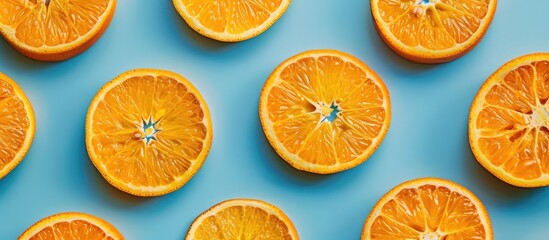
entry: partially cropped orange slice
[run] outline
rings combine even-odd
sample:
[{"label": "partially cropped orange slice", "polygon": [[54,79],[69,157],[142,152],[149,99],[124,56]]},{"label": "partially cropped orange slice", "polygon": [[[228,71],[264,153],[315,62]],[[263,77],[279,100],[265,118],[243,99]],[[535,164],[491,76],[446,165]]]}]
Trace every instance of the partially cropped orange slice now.
[{"label": "partially cropped orange slice", "polygon": [[379,76],[360,60],[348,54],[333,50],[313,50],[304,52],[290,58],[279,65],[266,81],[260,97],[259,112],[263,129],[267,138],[277,153],[290,164],[300,170],[323,174],[339,172],[356,166],[365,161],[381,143],[389,127],[391,110],[388,90]]},{"label": "partially cropped orange slice", "polygon": [[264,32],[282,16],[290,4],[291,0],[173,0],[173,4],[179,13],[191,28],[202,35],[219,41],[230,42],[243,41],[254,37]]},{"label": "partially cropped orange slice", "polygon": [[430,178],[411,180],[398,185],[382,197],[373,208],[365,222],[361,240],[415,239],[420,240],[462,240],[466,239],[485,240],[493,240],[493,235],[490,220],[487,212],[481,201],[471,192],[465,188],[453,182],[447,180]]},{"label": "partially cropped orange slice", "polygon": [[35,132],[35,123],[34,112],[30,102],[20,87],[12,80],[7,76],[0,72],[0,180],[5,176],[20,163],[27,153],[32,143]]},{"label": "partially cropped orange slice", "polygon": [[106,221],[94,216],[88,214],[72,212],[67,212],[53,215],[43,219],[34,224],[21,235],[17,240],[93,240],[123,240],[124,238],[116,228]]},{"label": "partially cropped orange slice", "polygon": [[0,32],[7,41],[21,53],[33,59],[45,61],[58,61],[65,60],[81,53],[93,45],[107,28],[114,14],[116,0],[18,0],[1,0],[0,5]]},{"label": "partially cropped orange slice", "polygon": [[197,217],[190,227],[185,240],[227,239],[228,240],[246,239],[263,240],[272,240],[276,239],[285,240],[299,240],[298,234],[293,224],[283,211],[277,207],[268,203],[259,200],[245,199],[235,199],[222,202],[212,207]]},{"label": "partially cropped orange slice", "polygon": [[136,196],[156,196],[166,194],[180,188],[197,172],[204,162],[211,146],[213,133],[209,110],[199,91],[185,78],[170,71],[151,69],[137,69],[122,74],[104,86],[96,95],[89,108],[86,125],[86,145],[91,161],[107,181],[116,188]]},{"label": "partially cropped orange slice", "polygon": [[487,79],[478,92],[470,109],[469,124],[469,138],[471,149],[479,163],[500,179],[512,185],[523,187],[549,186],[549,53],[538,53],[517,58],[505,64]]},{"label": "partially cropped orange slice", "polygon": [[412,61],[423,63],[440,63],[453,60],[462,56],[474,48],[481,40],[485,34],[495,14],[497,0],[371,0],[371,9],[377,30],[386,43],[399,55]]}]

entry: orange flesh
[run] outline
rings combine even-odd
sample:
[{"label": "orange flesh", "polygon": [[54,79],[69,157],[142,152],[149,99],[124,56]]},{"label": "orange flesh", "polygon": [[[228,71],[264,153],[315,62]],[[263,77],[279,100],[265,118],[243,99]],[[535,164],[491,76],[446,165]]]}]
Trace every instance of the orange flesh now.
[{"label": "orange flesh", "polygon": [[[273,123],[276,136],[289,153],[298,155],[302,159],[311,163],[322,165],[331,165],[353,161],[373,145],[371,140],[379,136],[386,117],[382,90],[361,68],[336,56],[321,56],[317,58],[307,57],[290,64],[281,72],[279,77],[281,81],[270,90],[267,100],[267,109],[269,118]],[[331,107],[337,107],[338,113]],[[332,122],[328,119],[335,116]]]},{"label": "orange flesh", "polygon": [[26,110],[24,103],[16,94],[12,86],[0,78],[0,170],[1,170],[10,165],[16,156],[21,150],[24,144],[25,139],[27,136],[31,123]]},{"label": "orange flesh", "polygon": [[374,219],[369,232],[370,239],[417,239],[421,240],[440,239],[448,240],[469,239],[486,239],[486,230],[482,222],[476,206],[467,196],[443,186],[438,186],[426,184],[416,188],[404,188],[382,206],[379,215]]},{"label": "orange flesh", "polygon": [[282,3],[282,0],[196,0],[182,0],[182,2],[191,16],[198,20],[200,24],[215,32],[225,32],[231,34],[239,34],[258,27],[264,23],[279,7]]},{"label": "orange flesh", "polygon": [[478,115],[476,122],[479,133],[478,148],[494,166],[500,167],[509,174],[517,178],[528,180],[536,179],[549,174],[549,107],[547,103],[549,96],[549,61],[537,61],[517,68],[510,72],[490,89],[483,100],[483,108]]},{"label": "orange flesh", "polygon": [[36,234],[29,239],[32,240],[49,240],[53,239],[60,240],[88,239],[114,240],[115,239],[109,236],[99,227],[87,221],[81,220],[76,220],[72,221],[66,221],[54,223],[52,226],[45,227]]},{"label": "orange flesh", "polygon": [[[195,95],[189,91],[185,85],[172,78],[163,76],[136,76],[128,79],[108,91],[99,103],[91,120],[91,144],[98,161],[107,172],[117,180],[137,186],[151,187],[168,185],[185,175],[204,147],[207,130],[204,120],[205,116],[199,101]],[[148,122],[157,124],[153,127],[147,127]]]},{"label": "orange flesh", "polygon": [[109,4],[109,0],[96,0],[92,1],[86,0],[51,0],[47,6],[45,1],[37,0],[2,0],[0,3],[0,30],[11,32],[15,31],[15,37],[23,43],[31,47],[56,46],[72,42],[89,32],[96,24],[98,20],[105,12]]},{"label": "orange flesh", "polygon": [[439,50],[448,49],[458,44],[463,43],[469,39],[476,33],[479,28],[481,21],[486,17],[490,0],[431,0],[426,3],[424,1],[412,0],[379,0],[378,4],[381,17],[390,32],[405,45],[413,47],[422,47],[432,50]]}]

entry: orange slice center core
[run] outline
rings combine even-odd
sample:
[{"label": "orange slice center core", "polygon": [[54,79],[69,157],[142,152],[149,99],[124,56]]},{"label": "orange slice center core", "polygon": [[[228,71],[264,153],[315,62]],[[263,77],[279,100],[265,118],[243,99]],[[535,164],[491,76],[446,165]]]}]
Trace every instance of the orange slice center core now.
[{"label": "orange slice center core", "polygon": [[327,121],[331,123],[340,115],[341,110],[338,104],[334,103],[328,104],[321,102],[318,106],[315,111],[320,112],[320,113],[322,117],[321,123],[325,121]]},{"label": "orange slice center core", "polygon": [[419,239],[424,240],[439,240],[441,238],[440,234],[433,232],[430,232],[423,234],[423,236]]},{"label": "orange slice center core", "polygon": [[534,127],[538,127],[549,126],[549,111],[544,107],[536,107],[538,108],[534,108],[534,109],[531,116],[531,125]]},{"label": "orange slice center core", "polygon": [[157,141],[156,134],[161,131],[157,126],[157,125],[161,119],[155,120],[151,117],[149,117],[148,120],[142,120],[142,124],[136,133],[135,132],[133,136],[135,139],[139,139],[143,140],[147,145],[151,142],[151,140]]}]

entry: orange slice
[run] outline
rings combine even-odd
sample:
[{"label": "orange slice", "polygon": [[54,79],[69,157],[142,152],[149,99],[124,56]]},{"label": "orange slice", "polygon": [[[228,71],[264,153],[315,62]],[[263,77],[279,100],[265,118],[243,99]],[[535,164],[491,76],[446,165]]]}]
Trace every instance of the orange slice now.
[{"label": "orange slice", "polygon": [[404,239],[433,240],[459,240],[464,239],[487,240],[493,239],[492,228],[488,214],[482,203],[473,193],[461,186],[448,180],[427,178],[409,181],[398,185],[382,197],[373,208],[365,222],[361,240]]},{"label": "orange slice", "polygon": [[190,227],[185,240],[192,240],[215,239],[241,239],[270,240],[274,239],[295,240],[299,239],[296,229],[290,219],[277,207],[263,201],[247,199],[234,199],[222,202],[212,207],[197,217]]},{"label": "orange slice", "polygon": [[70,212],[66,213],[62,213],[50,216],[39,221],[26,230],[17,240],[53,240],[86,240],[90,239],[113,240],[123,240],[124,238],[118,231],[117,229],[107,222],[97,217],[83,213]]},{"label": "orange slice", "polygon": [[190,0],[173,0],[173,4],[179,13],[191,28],[202,35],[219,41],[230,42],[234,42],[246,40],[254,37],[264,32],[282,16],[292,0]]},{"label": "orange slice", "polygon": [[504,65],[488,78],[479,90],[471,106],[469,120],[469,138],[471,149],[479,163],[497,177],[510,184],[522,187],[537,187],[549,185],[549,106],[548,102],[549,96],[549,53],[539,53],[520,57],[509,62]]},{"label": "orange slice", "polygon": [[354,167],[365,161],[381,143],[389,127],[391,110],[388,90],[377,74],[356,58],[348,54],[333,50],[313,50],[304,52],[290,58],[279,65],[266,81],[260,97],[259,112],[263,129],[267,138],[277,153],[286,161],[297,169],[322,174],[334,173]]},{"label": "orange slice", "polygon": [[481,40],[485,34],[495,14],[497,0],[371,0],[371,8],[376,27],[383,40],[399,55],[412,61],[423,63],[440,63],[449,61],[459,58],[474,48]]},{"label": "orange slice", "polygon": [[163,70],[149,69],[137,69],[122,74],[101,88],[93,100],[89,108],[86,125],[86,145],[91,161],[107,181],[116,188],[136,196],[160,196],[179,189],[197,172],[204,162],[209,151],[212,141],[212,127],[209,110],[199,91],[185,78],[175,73]]},{"label": "orange slice", "polygon": [[0,180],[4,177],[20,163],[27,153],[32,143],[35,132],[35,121],[34,112],[30,102],[20,87],[12,80],[7,76],[0,72]]},{"label": "orange slice", "polygon": [[93,45],[105,31],[114,15],[116,0],[31,0],[1,0],[0,5],[0,33],[11,45],[24,55],[37,60],[46,61],[59,61],[68,59],[81,53]]}]

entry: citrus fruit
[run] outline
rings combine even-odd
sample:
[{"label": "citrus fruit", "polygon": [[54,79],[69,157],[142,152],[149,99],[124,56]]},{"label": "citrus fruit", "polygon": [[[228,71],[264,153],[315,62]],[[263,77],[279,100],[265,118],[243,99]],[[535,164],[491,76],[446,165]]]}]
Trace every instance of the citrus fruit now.
[{"label": "citrus fruit", "polygon": [[173,4],[179,13],[191,28],[202,35],[219,41],[230,42],[234,42],[246,40],[254,37],[264,32],[282,16],[292,0],[190,0],[173,0]]},{"label": "citrus fruit", "polygon": [[487,212],[481,201],[472,192],[457,184],[447,180],[431,178],[424,178],[410,181],[400,184],[387,193],[379,200],[370,213],[364,225],[361,240],[389,239],[449,240],[467,239],[486,240],[493,240],[493,235],[490,220]]},{"label": "citrus fruit", "polygon": [[116,0],[70,0],[2,0],[0,4],[0,33],[11,45],[24,55],[37,60],[46,61],[58,61],[65,60],[81,53],[93,45],[105,31],[114,15]]},{"label": "citrus fruit", "polygon": [[35,121],[34,112],[30,102],[20,87],[12,80],[7,76],[0,72],[0,180],[5,176],[20,163],[27,153],[32,143],[35,132]]},{"label": "citrus fruit", "polygon": [[26,230],[17,240],[53,240],[89,240],[93,239],[110,240],[123,240],[124,238],[117,229],[107,222],[97,217],[88,214],[72,212],[65,213],[61,213],[50,216],[39,221]]},{"label": "citrus fruit", "polygon": [[204,162],[209,151],[212,141],[212,127],[209,110],[199,91],[185,78],[173,72],[154,69],[137,69],[123,73],[102,87],[93,100],[89,107],[86,124],[86,145],[91,161],[107,181],[116,188],[136,196],[160,196],[179,189],[197,172]]},{"label": "citrus fruit", "polygon": [[480,88],[471,106],[469,118],[469,140],[472,151],[478,162],[498,178],[512,185],[523,187],[537,187],[549,185],[549,106],[547,102],[549,98],[549,53],[538,53],[520,57],[510,61],[493,73]]},{"label": "citrus fruit", "polygon": [[423,63],[440,63],[453,60],[462,56],[474,48],[481,40],[485,34],[495,14],[497,0],[371,0],[371,8],[376,28],[384,41],[399,55],[412,61]]},{"label": "citrus fruit", "polygon": [[284,213],[284,212],[275,206],[262,201],[249,199],[232,199],[220,203],[212,207],[197,217],[191,225],[186,236],[185,240],[222,239],[232,240],[243,239],[266,240],[278,239],[285,240],[298,240],[299,238],[296,230],[292,222]]},{"label": "citrus fruit", "polygon": [[378,75],[358,59],[348,54],[334,50],[312,50],[298,54],[281,63],[268,78],[261,93],[259,107],[260,120],[265,134],[270,143],[278,154],[291,165],[300,170],[323,174],[339,172],[356,166],[365,161],[381,143],[389,127],[391,110],[388,90]]}]

